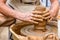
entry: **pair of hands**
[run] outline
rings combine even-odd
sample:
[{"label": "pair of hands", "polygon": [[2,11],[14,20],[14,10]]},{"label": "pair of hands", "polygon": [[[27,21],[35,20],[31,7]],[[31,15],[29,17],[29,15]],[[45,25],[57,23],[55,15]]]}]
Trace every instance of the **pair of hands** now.
[{"label": "pair of hands", "polygon": [[53,19],[56,14],[53,13],[55,12],[49,12],[51,11],[47,12],[41,16],[42,12],[38,11],[33,11],[33,12],[21,13],[21,15],[18,11],[17,15],[17,19],[28,22],[38,24],[40,22],[38,21],[43,21],[43,19],[47,19],[49,23],[52,19]]}]

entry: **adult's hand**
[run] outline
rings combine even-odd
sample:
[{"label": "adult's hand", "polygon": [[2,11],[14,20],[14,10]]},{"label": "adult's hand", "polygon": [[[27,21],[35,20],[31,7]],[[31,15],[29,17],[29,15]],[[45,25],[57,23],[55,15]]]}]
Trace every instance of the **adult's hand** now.
[{"label": "adult's hand", "polygon": [[41,15],[37,14],[33,14],[33,12],[29,12],[23,13],[17,12],[16,17],[18,19],[24,21],[33,23],[38,24],[40,22],[38,21],[43,21],[42,17],[43,18]]},{"label": "adult's hand", "polygon": [[50,11],[43,15],[44,18],[48,20],[49,23],[53,18],[57,16],[57,12],[56,14],[53,10],[52,12]]}]

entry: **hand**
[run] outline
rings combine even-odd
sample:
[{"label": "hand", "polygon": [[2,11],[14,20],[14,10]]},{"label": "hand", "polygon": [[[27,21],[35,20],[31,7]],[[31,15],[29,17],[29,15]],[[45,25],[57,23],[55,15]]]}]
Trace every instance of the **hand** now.
[{"label": "hand", "polygon": [[48,20],[49,23],[54,17],[56,17],[57,14],[53,12],[50,11],[43,15],[44,18]]},{"label": "hand", "polygon": [[39,21],[43,21],[42,16],[41,15],[33,14],[33,12],[22,13],[18,12],[17,13],[16,15],[17,19],[24,21],[33,23],[38,24]]},{"label": "hand", "polygon": [[34,11],[34,14],[38,14],[42,16],[44,20],[45,19],[48,20],[49,23],[57,14],[53,12],[55,11],[52,12],[47,9],[47,10],[43,12],[39,11]]}]

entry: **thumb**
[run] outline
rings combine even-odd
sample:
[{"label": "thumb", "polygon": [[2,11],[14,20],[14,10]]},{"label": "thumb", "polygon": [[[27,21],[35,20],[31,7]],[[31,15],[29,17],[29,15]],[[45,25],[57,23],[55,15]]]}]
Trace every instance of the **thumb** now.
[{"label": "thumb", "polygon": [[52,16],[49,20],[48,18],[48,22],[50,22],[53,18]]}]

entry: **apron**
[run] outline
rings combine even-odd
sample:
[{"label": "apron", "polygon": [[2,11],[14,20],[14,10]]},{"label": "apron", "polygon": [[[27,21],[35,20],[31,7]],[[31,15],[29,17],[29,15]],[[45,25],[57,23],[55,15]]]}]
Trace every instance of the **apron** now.
[{"label": "apron", "polygon": [[[14,7],[14,9],[19,11],[22,12],[28,12],[34,10],[34,9],[36,5],[34,5],[39,3],[35,2],[34,1],[29,3],[30,2],[26,0],[26,2],[23,1],[25,0],[11,0],[7,3],[10,5],[13,7]],[[39,2],[40,0],[37,1]],[[33,0],[31,0],[31,1],[32,1]],[[35,0],[35,1],[36,1],[37,0]],[[21,3],[21,1],[22,1],[22,2]]]}]

